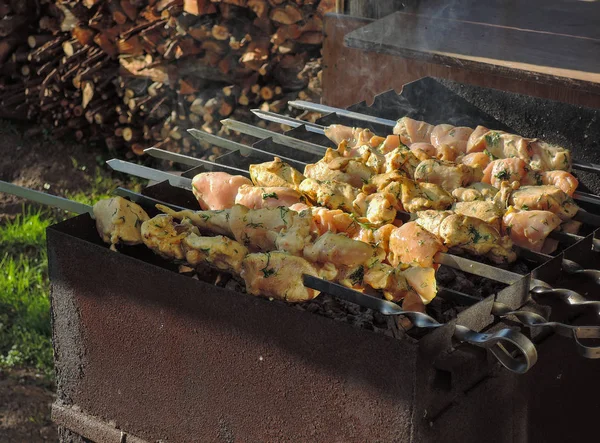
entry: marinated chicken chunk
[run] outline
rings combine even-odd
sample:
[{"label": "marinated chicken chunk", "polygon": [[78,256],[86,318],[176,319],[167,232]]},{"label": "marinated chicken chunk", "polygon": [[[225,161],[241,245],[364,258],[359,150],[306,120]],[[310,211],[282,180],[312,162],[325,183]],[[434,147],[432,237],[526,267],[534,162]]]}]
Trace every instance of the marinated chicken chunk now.
[{"label": "marinated chicken chunk", "polygon": [[489,132],[489,129],[483,126],[479,125],[475,129],[471,134],[467,142],[466,153],[469,154],[475,152],[481,152],[485,149],[481,149],[480,141],[482,136]]},{"label": "marinated chicken chunk", "polygon": [[463,164],[474,168],[478,168],[484,171],[491,161],[489,156],[484,153],[478,152],[467,154],[457,159],[457,163],[458,162]]},{"label": "marinated chicken chunk", "polygon": [[431,139],[431,134],[434,128],[434,126],[422,121],[415,120],[408,117],[404,117],[398,120],[393,130],[393,133],[400,136],[400,141],[409,147],[412,143],[430,143]]},{"label": "marinated chicken chunk", "polygon": [[241,271],[241,266],[242,262],[248,253],[248,249],[239,243],[226,237],[221,235],[210,237],[200,236],[191,231],[182,241],[182,245],[185,256],[185,260],[189,265],[196,266],[202,264],[206,264],[213,268],[233,274],[238,276]]},{"label": "marinated chicken chunk", "polygon": [[352,158],[344,157],[332,149],[328,149],[324,157],[316,163],[306,165],[304,173],[305,177],[321,181],[336,181],[350,184],[354,187],[359,188],[373,175],[373,171],[368,166],[361,162]]},{"label": "marinated chicken chunk", "polygon": [[320,293],[303,285],[303,274],[319,277],[317,270],[305,259],[282,252],[275,251],[264,253],[251,253],[243,260],[240,274],[245,283],[248,294],[281,300],[292,303],[312,300]]},{"label": "marinated chicken chunk", "polygon": [[446,251],[447,249],[437,237],[420,226],[415,222],[408,222],[392,231],[389,238],[389,247],[387,259],[392,266],[398,266],[404,264],[428,268],[433,266],[434,258],[437,253]]},{"label": "marinated chicken chunk", "polygon": [[304,200],[301,194],[294,189],[287,187],[261,187],[250,185],[242,185],[238,190],[235,200],[235,204],[239,204],[247,207],[251,209],[269,208],[273,208],[281,206],[289,207]]},{"label": "marinated chicken chunk", "polygon": [[474,255],[485,256],[497,263],[512,262],[516,259],[516,255],[512,248],[511,238],[501,236],[495,228],[476,218],[453,213],[449,211],[423,211],[418,213],[417,223],[441,240],[446,247],[465,251]]},{"label": "marinated chicken chunk", "polygon": [[551,185],[557,187],[570,196],[572,197],[578,186],[579,182],[571,173],[566,171],[554,170],[552,171],[529,171],[526,176],[521,182],[522,185]]},{"label": "marinated chicken chunk", "polygon": [[419,161],[423,161],[432,158],[439,158],[437,149],[433,145],[429,143],[412,143],[409,148],[413,154],[417,157]]},{"label": "marinated chicken chunk", "polygon": [[382,290],[386,299],[393,301],[398,301],[402,300],[412,292],[416,293],[421,299],[424,304],[428,304],[437,294],[437,286],[435,278],[435,270],[431,268],[415,267],[411,267],[404,270],[381,263],[376,263],[364,271],[364,283],[378,290]]},{"label": "marinated chicken chunk", "polygon": [[467,143],[470,136],[473,132],[473,128],[463,127],[457,127],[447,124],[442,124],[434,127],[431,133],[431,144],[436,147],[439,153],[444,152],[444,158],[438,157],[442,160],[449,161],[453,161],[458,155],[466,153]]},{"label": "marinated chicken chunk", "polygon": [[250,165],[249,170],[252,181],[256,186],[269,187],[288,187],[298,191],[300,184],[305,177],[298,171],[276,156],[273,161],[257,164]]},{"label": "marinated chicken chunk", "polygon": [[235,240],[247,247],[252,251],[272,251],[276,249],[276,241],[282,231],[292,225],[299,214],[284,207],[252,210],[240,205],[235,205],[231,208],[229,221],[231,231]]},{"label": "marinated chicken chunk", "polygon": [[380,173],[384,172],[388,173],[398,171],[403,173],[411,177],[413,177],[417,168],[421,163],[417,157],[413,153],[410,149],[402,146],[391,151],[385,155],[385,170],[383,171],[379,170]]},{"label": "marinated chicken chunk", "polygon": [[230,209],[207,211],[200,211],[186,210],[176,211],[166,206],[158,204],[156,206],[158,210],[178,220],[182,220],[187,219],[203,233],[210,233],[219,235],[223,235],[231,237],[233,236],[229,222],[230,216]]},{"label": "marinated chicken chunk", "polygon": [[351,213],[353,209],[353,203],[360,191],[348,184],[332,181],[326,181],[322,182],[311,178],[307,178],[300,184],[299,191],[308,196],[311,201],[320,206],[326,207],[330,209],[340,209]]},{"label": "marinated chicken chunk", "polygon": [[414,212],[427,209],[445,209],[451,206],[453,202],[452,197],[438,185],[430,183],[418,183],[408,178],[397,172],[382,174],[374,176],[371,180],[370,184],[363,188],[369,193],[380,192],[392,194],[396,199],[395,209],[401,211]]},{"label": "marinated chicken chunk", "polygon": [[355,213],[362,217],[365,217],[369,223],[378,227],[394,221],[396,217],[397,212],[395,208],[396,202],[395,196],[386,192],[380,192],[368,195],[364,193],[359,194],[353,203],[354,207]]},{"label": "marinated chicken chunk", "polygon": [[529,163],[532,169],[543,171],[552,171],[559,170],[570,171],[572,164],[572,160],[570,151],[562,147],[550,144],[539,140],[535,140],[530,145],[531,158]]},{"label": "marinated chicken chunk", "polygon": [[471,202],[458,202],[453,206],[452,210],[457,214],[473,217],[479,219],[492,226],[501,233],[501,222],[503,215],[503,210],[492,201],[473,201]]},{"label": "marinated chicken chunk", "polygon": [[520,211],[510,207],[503,218],[503,232],[510,237],[515,245],[538,252],[542,251],[545,242],[549,234],[554,230],[559,227],[562,221],[557,215],[549,211],[532,210],[526,211]]},{"label": "marinated chicken chunk", "polygon": [[128,245],[136,245],[142,243],[142,236],[140,230],[142,224],[149,219],[148,215],[140,206],[121,197],[112,197],[114,198],[104,199],[99,201],[93,206],[93,210],[97,231],[104,242],[111,244],[111,249],[115,250],[115,245],[121,243]]},{"label": "marinated chicken chunk", "polygon": [[508,133],[501,131],[488,131],[472,144],[471,152],[481,152],[485,151],[490,154],[492,158],[501,159],[518,158],[529,164],[531,158],[530,144],[533,139],[527,139],[518,135]]},{"label": "marinated chicken chunk", "polygon": [[458,202],[484,201],[485,200],[494,201],[495,196],[498,194],[499,190],[492,185],[480,182],[476,182],[466,187],[455,189],[452,193],[452,195]]},{"label": "marinated chicken chunk", "polygon": [[205,173],[201,173],[195,176],[192,181],[192,190],[200,205],[203,210],[220,210],[230,208],[234,203],[239,188],[243,185],[252,185],[252,183],[248,178],[241,176],[235,176],[222,172],[209,172]]},{"label": "marinated chicken chunk", "polygon": [[489,184],[497,188],[500,188],[502,182],[506,181],[510,183],[515,182],[521,182],[527,174],[528,170],[526,163],[522,160],[518,158],[509,158],[505,159],[501,159],[490,162],[484,171],[482,182]]},{"label": "marinated chicken chunk", "polygon": [[187,219],[178,224],[171,215],[160,214],[142,223],[141,234],[144,244],[150,249],[158,255],[170,260],[182,261],[185,260],[185,250],[183,246],[183,240],[192,233],[198,234],[198,230]]},{"label": "marinated chicken chunk", "polygon": [[503,194],[502,189],[499,194],[499,198],[505,197],[500,202],[504,207],[513,206],[518,209],[527,210],[539,210],[552,212],[560,217],[564,221],[573,218],[579,209],[571,197],[559,189],[553,186],[525,186],[515,190],[511,190]]},{"label": "marinated chicken chunk", "polygon": [[354,240],[343,234],[326,233],[318,238],[315,242],[306,246],[304,250],[304,256],[309,262],[325,264],[330,263],[336,266],[354,267],[362,265],[368,261],[373,254],[373,249],[371,245],[358,241]]},{"label": "marinated chicken chunk", "polygon": [[461,164],[448,163],[433,159],[422,161],[415,170],[414,179],[418,182],[432,183],[441,187],[446,191],[451,192],[457,188],[464,187],[474,182],[481,180],[481,170]]},{"label": "marinated chicken chunk", "polygon": [[332,124],[325,128],[325,136],[331,140],[335,145],[339,145],[343,141],[354,141],[356,133],[355,128],[350,127],[343,125],[336,124]]}]

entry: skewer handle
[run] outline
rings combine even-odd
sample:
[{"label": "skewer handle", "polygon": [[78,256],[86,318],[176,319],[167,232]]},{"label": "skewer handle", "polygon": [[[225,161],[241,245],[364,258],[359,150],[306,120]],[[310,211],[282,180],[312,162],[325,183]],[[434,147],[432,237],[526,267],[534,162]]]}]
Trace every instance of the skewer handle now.
[{"label": "skewer handle", "polygon": [[500,318],[513,317],[522,324],[530,328],[550,328],[559,335],[569,338],[573,338],[578,353],[584,357],[590,359],[600,359],[600,346],[586,346],[579,339],[595,339],[600,338],[600,326],[578,326],[555,322],[550,322],[540,315],[536,313],[527,311],[514,311],[509,307],[499,302],[495,302],[492,309],[492,313]]}]

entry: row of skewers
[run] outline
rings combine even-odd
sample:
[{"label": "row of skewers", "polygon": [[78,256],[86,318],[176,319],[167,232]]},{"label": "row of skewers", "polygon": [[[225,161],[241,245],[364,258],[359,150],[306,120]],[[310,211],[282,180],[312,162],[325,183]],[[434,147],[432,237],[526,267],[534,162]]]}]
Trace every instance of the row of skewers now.
[{"label": "row of skewers", "polygon": [[[118,245],[133,246],[143,244],[162,257],[173,262],[203,269],[208,266],[219,271],[231,274],[245,283],[248,292],[256,295],[271,296],[292,302],[309,297],[316,297],[321,290],[389,315],[401,315],[409,318],[416,327],[437,328],[445,325],[426,314],[402,310],[398,305],[332,283],[321,278],[321,266],[314,264],[307,259],[277,250],[258,253],[250,252],[260,246],[265,247],[264,238],[261,245],[253,242],[262,240],[257,236],[244,245],[230,238],[230,232],[241,221],[251,217],[255,226],[268,219],[275,220],[274,213],[280,212],[281,224],[290,226],[299,215],[290,210],[284,212],[282,207],[251,210],[240,205],[235,206],[231,211],[214,211],[208,219],[202,211],[197,212],[159,203],[155,200],[122,189],[117,191],[148,207],[156,205],[163,213],[151,218],[140,205],[119,196],[98,201],[93,207],[0,181],[0,191],[9,193],[78,213],[89,213],[95,220],[96,228],[102,240],[116,251]],[[492,333],[479,333],[461,325],[453,325],[456,340],[489,349],[506,368],[518,373],[523,373],[536,363],[537,355],[534,345],[524,336],[513,329],[502,329]],[[325,244],[317,240],[311,247],[317,256],[323,252],[319,248]]]},{"label": "row of skewers", "polygon": [[[476,255],[488,254],[488,258],[498,262],[510,262],[516,258],[515,252],[506,241],[520,236],[527,248],[540,250],[544,244],[551,249],[556,247],[557,241],[550,242],[548,237],[552,236],[564,241],[572,239],[565,231],[558,232],[553,230],[562,225],[562,229],[574,232],[581,223],[572,221],[574,215],[587,223],[591,223],[598,227],[597,220],[592,214],[581,212],[568,194],[573,195],[577,185],[572,186],[564,191],[552,185],[532,185],[529,189],[521,188],[521,195],[516,198],[509,199],[512,194],[519,190],[519,183],[510,183],[510,188],[505,182],[500,192],[488,183],[483,186],[479,184],[468,185],[461,189],[457,188],[451,194],[459,200],[461,195],[467,195],[466,201],[458,201],[458,211],[454,208],[455,212],[446,211],[435,213],[426,206],[423,212],[411,204],[415,196],[414,188],[421,187],[429,188],[430,193],[416,192],[417,196],[426,194],[428,202],[424,205],[430,205],[443,200],[442,198],[431,198],[432,193],[436,196],[440,195],[440,189],[431,190],[432,180],[412,180],[412,184],[407,182],[410,173],[419,169],[406,153],[407,149],[402,149],[403,159],[395,164],[392,171],[395,175],[386,177],[384,182],[387,187],[392,182],[397,186],[400,181],[404,186],[404,191],[412,185],[413,191],[405,192],[405,199],[398,198],[399,210],[406,209],[402,205],[415,210],[418,217],[416,223],[410,222],[398,227],[397,220],[392,221],[399,211],[390,216],[388,222],[370,219],[365,220],[368,210],[349,215],[348,207],[357,208],[355,201],[338,197],[349,194],[343,192],[348,187],[341,185],[342,192],[339,191],[341,183],[350,184],[340,180],[339,177],[348,177],[348,157],[355,160],[351,155],[341,159],[342,167],[336,161],[340,162],[340,157],[344,157],[343,153],[348,151],[349,137],[341,140],[337,150],[337,155],[341,151],[343,156],[335,156],[331,150],[326,151],[325,157],[313,165],[305,167],[304,176],[292,167],[279,159],[259,165],[251,165],[249,174],[252,179],[253,184],[239,182],[237,187],[231,182],[244,179],[240,176],[235,178],[225,175],[213,174],[210,180],[205,180],[211,175],[198,176],[195,181],[196,194],[200,199],[201,206],[208,207],[212,204],[220,204],[216,202],[204,201],[202,195],[211,195],[211,193],[204,193],[200,190],[208,185],[207,189],[214,189],[219,187],[221,183],[227,182],[230,189],[228,193],[221,185],[218,195],[222,197],[229,195],[229,200],[236,201],[252,205],[269,205],[268,200],[273,200],[271,204],[276,205],[284,203],[293,209],[310,210],[317,216],[315,223],[325,225],[329,235],[340,227],[323,224],[323,216],[326,214],[333,217],[349,220],[341,230],[344,236],[354,236],[366,243],[377,243],[389,248],[389,238],[384,237],[382,242],[382,233],[395,234],[396,238],[402,238],[392,249],[397,249],[398,244],[407,244],[406,239],[414,239],[422,235],[432,235],[430,244],[425,240],[420,240],[420,246],[436,244],[437,249],[432,247],[433,253],[424,255],[430,262],[421,263],[413,258],[413,264],[431,266],[432,258],[437,257],[437,264],[444,261],[451,262],[448,258],[458,258],[441,252],[443,248],[452,248],[453,253],[459,248]],[[577,294],[567,290],[552,289],[538,281],[533,293],[549,293],[562,295],[568,302],[575,304],[590,303]],[[471,266],[473,270],[477,270],[483,276],[491,276],[509,284],[515,281],[520,276],[494,268],[483,266],[475,267]],[[394,261],[395,251],[389,251],[381,266],[378,262],[375,268],[378,272],[384,267],[383,274],[388,277],[402,268],[403,264],[401,260]],[[220,146],[234,149],[253,150],[253,154],[263,155],[269,153],[249,147],[237,144],[231,144],[227,141],[193,131],[193,135],[212,142]],[[207,162],[195,162],[190,158],[179,156],[175,158],[166,153],[151,149],[149,153],[162,158],[168,158],[192,165],[207,164]],[[593,270],[584,270],[573,261],[563,260],[563,268],[568,271],[580,272],[597,278],[598,271]],[[283,170],[287,176],[288,185],[277,181],[265,174],[265,170],[270,172]],[[374,138],[379,143],[372,143],[374,136],[363,137],[363,142],[368,139],[371,148],[385,146],[390,137],[383,140]],[[383,289],[386,297],[392,301],[406,296],[406,292],[400,291],[400,296],[394,296],[384,285],[380,285],[377,289]],[[518,207],[510,209],[502,217],[502,211],[492,210],[494,206],[502,208],[509,201]],[[320,207],[308,207],[297,200],[308,197],[309,203],[322,203],[327,209]],[[459,168],[444,161],[436,163],[443,168],[454,168],[454,171],[463,172],[465,168]],[[481,216],[482,212],[494,212],[494,225]],[[569,183],[577,179],[564,170],[565,183]],[[561,155],[570,160],[570,153],[552,147]],[[333,177],[318,176],[323,172],[339,174],[331,180],[327,180]],[[542,261],[549,257],[544,254],[534,254],[532,256]],[[321,187],[321,195],[332,196],[332,200],[319,199],[319,187]],[[347,134],[361,132],[350,128],[336,128],[346,131]],[[270,184],[279,184],[284,186],[279,186],[282,198]],[[538,229],[535,225],[530,229],[532,216],[542,229]],[[121,170],[127,170],[127,168],[113,162],[112,166]],[[428,302],[424,291],[420,291],[421,301]],[[476,207],[475,216],[467,215],[468,211]],[[341,284],[352,286],[348,280],[340,279]],[[502,224],[506,231],[513,231],[506,233],[511,235],[498,235],[503,231]],[[380,216],[382,211],[372,211],[374,217]],[[287,142],[287,136],[279,135],[278,139]],[[404,229],[409,234],[403,238],[399,237]],[[306,150],[315,148],[309,143],[305,143]],[[388,264],[395,265],[395,270],[382,266]],[[388,213],[393,213],[392,203],[387,207]],[[367,281],[371,280],[369,276],[375,273],[367,270]],[[419,293],[419,291],[409,284],[409,290]],[[291,158],[290,161],[297,165],[303,163]],[[422,281],[424,287],[430,287],[429,281]],[[525,175],[531,171],[528,167],[524,167]],[[320,162],[326,164],[326,168],[318,167]],[[564,332],[569,335],[573,335],[573,329]],[[227,170],[226,166],[220,165],[213,166]],[[358,142],[349,148],[361,147]],[[443,221],[447,220],[445,228],[441,228]],[[420,229],[416,234],[409,229]],[[393,158],[397,159],[399,153],[395,152]],[[503,195],[502,199],[493,199],[499,195]],[[460,203],[477,203],[474,205],[465,205]],[[361,191],[365,191],[367,186],[373,183],[368,183]],[[533,325],[531,316],[527,321]],[[361,139],[359,134],[352,139]],[[240,172],[242,169],[228,168]],[[295,190],[296,194],[290,194],[290,190]],[[372,269],[373,265],[367,265],[367,269]],[[355,166],[353,172],[361,169]],[[327,164],[331,164],[333,159],[334,168]],[[385,173],[376,175],[383,176],[390,173]],[[308,176],[318,174],[314,178]],[[238,127],[243,124],[236,122]],[[441,173],[442,179],[447,178]],[[356,197],[350,192],[351,198]],[[471,175],[477,175],[475,170]],[[442,182],[447,188],[447,182]],[[447,198],[443,204],[448,204]],[[273,201],[281,198],[280,202]],[[324,261],[332,260],[327,257]],[[405,174],[398,174],[399,170]],[[485,211],[478,211],[483,207]],[[376,208],[385,208],[380,205]],[[404,213],[405,217],[411,215]],[[391,149],[388,154],[395,150]],[[540,323],[541,319],[535,320]],[[305,142],[296,141],[301,144]],[[364,177],[360,179],[365,182]],[[421,159],[422,162],[428,159]],[[231,189],[235,189],[232,194]],[[273,193],[277,195],[275,199]],[[442,186],[438,185],[444,191]]]}]

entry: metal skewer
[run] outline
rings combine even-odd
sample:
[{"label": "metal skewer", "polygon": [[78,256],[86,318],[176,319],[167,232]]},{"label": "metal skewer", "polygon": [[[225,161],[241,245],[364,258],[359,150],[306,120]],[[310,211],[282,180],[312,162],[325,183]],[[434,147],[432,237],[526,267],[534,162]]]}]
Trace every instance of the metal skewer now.
[{"label": "metal skewer", "polygon": [[[288,103],[293,108],[326,114],[335,114],[339,116],[357,120],[381,125],[393,128],[396,125],[397,121],[382,118],[338,108],[300,100],[295,100]],[[572,166],[573,168],[589,172],[600,173],[600,165],[592,163],[585,164],[576,162],[572,162]]]},{"label": "metal skewer", "polygon": [[195,129],[189,129],[188,133],[198,140],[207,142],[219,147],[233,151],[239,151],[243,154],[256,156],[264,161],[271,161],[275,155],[296,168],[303,168],[307,163],[294,159],[275,154],[256,148],[238,143]]},{"label": "metal skewer", "polygon": [[232,130],[261,139],[271,138],[274,142],[294,149],[321,156],[325,154],[327,148],[321,145],[305,141],[304,141],[256,126],[231,119],[225,119],[220,121],[222,125]]}]

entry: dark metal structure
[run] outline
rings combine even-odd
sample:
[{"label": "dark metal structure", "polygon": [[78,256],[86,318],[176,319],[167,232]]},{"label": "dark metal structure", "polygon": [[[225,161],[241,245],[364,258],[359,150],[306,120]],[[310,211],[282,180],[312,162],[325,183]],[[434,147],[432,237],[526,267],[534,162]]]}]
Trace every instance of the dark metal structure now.
[{"label": "dark metal structure", "polygon": [[[196,279],[177,273],[177,267],[152,254],[144,247],[126,247],[116,254],[103,245],[88,214],[57,224],[48,229],[49,266],[52,285],[52,314],[58,394],[52,417],[65,429],[63,441],[84,437],[99,442],[188,441],[207,442],[307,441],[492,442],[563,441],[565,431],[559,417],[544,425],[540,419],[561,412],[565,416],[579,415],[578,426],[568,427],[568,437],[586,442],[593,429],[582,424],[600,413],[596,392],[585,377],[597,370],[598,361],[578,358],[571,339],[553,335],[551,330],[533,330],[532,335],[541,361],[524,377],[502,369],[486,350],[453,341],[453,324],[460,324],[477,331],[492,331],[515,324],[491,314],[496,299],[515,309],[530,309],[559,321],[598,324],[597,313],[577,310],[557,298],[529,298],[529,279],[534,276],[557,286],[574,288],[590,299],[598,299],[596,282],[566,276],[561,270],[561,258],[573,259],[585,267],[598,269],[600,264],[591,242],[597,234],[590,229],[583,241],[565,248],[546,263],[531,264],[532,274],[468,307],[455,301],[440,306],[439,316],[447,316],[447,326],[426,333],[390,336],[279,302],[252,297],[214,284],[214,276],[207,274]],[[564,106],[546,102],[535,122],[518,127],[510,119],[504,123],[500,112],[491,105],[486,112],[445,86],[470,97],[462,85],[443,85],[430,78],[406,86],[401,95],[390,92],[378,97],[372,107],[357,103],[353,110],[394,119],[407,114],[430,122],[512,129],[526,135],[540,134],[556,142],[555,132],[545,132],[554,119],[545,112],[557,105],[569,123],[561,127],[560,136],[577,143],[581,136],[572,121],[590,122],[597,118],[594,110],[574,109],[571,115]],[[143,191],[152,198],[192,208],[198,207],[191,193],[161,183]],[[219,158],[219,162],[243,168],[257,159],[235,152]],[[290,149],[266,139],[254,145],[268,152],[290,153]],[[578,161],[599,161],[597,152],[571,146]],[[505,97],[517,113],[530,109],[527,98]],[[296,137],[321,143],[319,136],[299,128],[289,132]],[[582,184],[597,194],[600,190],[595,177],[582,174]],[[578,404],[590,404],[570,412],[575,388]],[[365,311],[342,306],[352,318]],[[336,116],[325,116],[320,123],[341,122]],[[472,90],[497,99],[498,92]],[[324,294],[324,304],[340,303]]]}]

